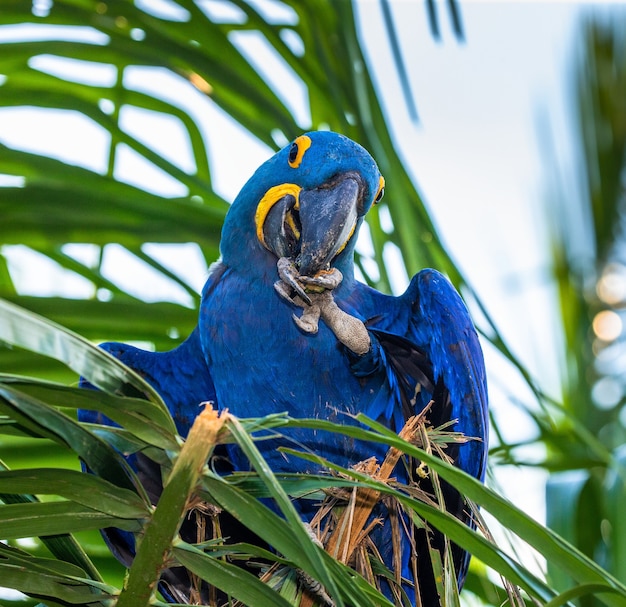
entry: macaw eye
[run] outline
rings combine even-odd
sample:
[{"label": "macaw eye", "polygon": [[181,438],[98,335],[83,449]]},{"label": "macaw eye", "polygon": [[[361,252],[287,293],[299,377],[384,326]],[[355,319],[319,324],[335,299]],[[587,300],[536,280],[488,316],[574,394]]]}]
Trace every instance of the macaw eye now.
[{"label": "macaw eye", "polygon": [[289,152],[288,161],[290,165],[294,164],[297,158],[298,152],[298,145],[294,142],[291,147]]},{"label": "macaw eye", "polygon": [[379,186],[378,191],[374,200],[374,204],[377,204],[383,198],[384,194],[385,181],[383,177],[381,176],[379,180]]},{"label": "macaw eye", "polygon": [[305,153],[311,145],[311,140],[307,135],[302,135],[295,139],[289,151],[288,160],[289,166],[292,168],[299,168]]}]

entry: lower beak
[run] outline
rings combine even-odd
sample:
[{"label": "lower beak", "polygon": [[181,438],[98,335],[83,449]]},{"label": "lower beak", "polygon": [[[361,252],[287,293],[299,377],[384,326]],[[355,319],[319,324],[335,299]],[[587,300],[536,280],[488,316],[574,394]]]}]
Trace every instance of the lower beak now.
[{"label": "lower beak", "polygon": [[295,258],[299,250],[300,229],[297,208],[296,198],[291,195],[286,195],[277,201],[268,213],[263,225],[263,241],[266,247],[270,249],[279,258],[284,257]]}]

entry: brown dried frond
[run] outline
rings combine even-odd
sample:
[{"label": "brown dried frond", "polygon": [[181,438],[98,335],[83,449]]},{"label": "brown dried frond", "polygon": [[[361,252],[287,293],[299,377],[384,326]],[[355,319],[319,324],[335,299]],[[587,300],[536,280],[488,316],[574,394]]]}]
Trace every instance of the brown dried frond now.
[{"label": "brown dried frond", "polygon": [[[219,519],[219,514],[223,511],[219,507],[203,500],[197,496],[191,496],[189,503],[189,508],[186,515],[190,519],[195,516],[196,530],[196,543],[200,544],[208,540],[221,539],[222,537]],[[201,592],[203,581],[199,576],[189,571],[191,587],[189,595],[189,603],[192,605],[202,605],[203,601]],[[209,588],[209,605],[217,605],[217,590],[212,584]],[[210,521],[210,530],[207,529],[207,522]]]},{"label": "brown dried frond", "polygon": [[[343,512],[333,532],[325,546],[327,551],[336,558],[345,563],[349,561],[360,540],[362,532],[373,510],[380,498],[380,492],[374,489],[354,488],[348,506]],[[388,481],[402,454],[399,449],[392,447],[388,452],[382,464],[378,467],[374,457],[356,465],[354,469],[369,475],[376,480],[384,482]],[[423,411],[420,415],[409,418],[399,436],[409,442],[413,442],[418,435],[419,428],[423,426]]]},{"label": "brown dried frond", "polygon": [[[344,488],[333,487],[324,490],[326,494],[310,524],[311,530],[330,555],[351,567],[380,591],[382,578],[372,566],[375,561],[384,561],[370,536],[373,530],[384,522],[379,518],[372,518],[373,510],[382,498],[389,513],[393,556],[392,564],[394,579],[389,579],[389,587],[397,604],[402,602],[402,585],[412,583],[401,577],[403,549],[410,550],[410,565],[416,586],[418,578],[419,559],[428,555],[417,555],[413,528],[428,528],[428,524],[413,511],[407,513],[399,501],[374,489],[360,487]],[[416,478],[407,484],[398,482],[392,475],[403,454],[402,450],[391,447],[380,465],[373,457],[353,465],[355,471],[400,490],[409,496],[433,507],[445,510],[442,488],[437,474],[418,460],[408,458],[407,465],[414,467],[410,476]],[[447,462],[454,463],[446,451],[447,445],[471,440],[459,433],[446,430],[456,421],[434,428],[427,423],[427,416],[432,402],[418,415],[409,418],[398,436]],[[312,607],[329,604],[330,599],[323,589],[308,583],[300,571],[302,594],[299,607]],[[448,541],[442,555],[431,545],[427,531],[430,559],[434,559],[433,566],[442,572],[449,569],[452,560]],[[260,578],[266,581],[276,574],[278,566],[273,566]],[[428,479],[427,490],[419,486],[421,478]],[[416,588],[416,605],[421,606],[419,588]],[[411,546],[403,546],[406,537]]]},{"label": "brown dried frond", "polygon": [[354,568],[372,585],[376,587],[378,582],[372,569],[370,557],[371,549],[375,550],[376,549],[370,539],[368,547],[368,541],[362,541],[355,551]]}]

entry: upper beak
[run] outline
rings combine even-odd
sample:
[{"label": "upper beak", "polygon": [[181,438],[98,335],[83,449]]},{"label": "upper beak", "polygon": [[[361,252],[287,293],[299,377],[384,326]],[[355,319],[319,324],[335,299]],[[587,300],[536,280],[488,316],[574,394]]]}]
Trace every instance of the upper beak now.
[{"label": "upper beak", "polygon": [[313,190],[301,190],[297,197],[286,196],[276,201],[267,215],[262,228],[264,244],[279,257],[293,258],[302,276],[313,276],[321,270],[327,269],[333,260],[344,248],[356,228],[358,217],[358,207],[361,194],[361,188],[357,177],[348,173]]},{"label": "upper beak", "polygon": [[300,244],[300,253],[296,261],[301,275],[312,276],[329,266],[332,261],[345,246],[355,230],[358,216],[357,212],[360,189],[359,183],[352,177],[346,177],[330,186],[323,186],[314,190],[303,191],[300,196],[300,219],[302,227],[302,234]]}]

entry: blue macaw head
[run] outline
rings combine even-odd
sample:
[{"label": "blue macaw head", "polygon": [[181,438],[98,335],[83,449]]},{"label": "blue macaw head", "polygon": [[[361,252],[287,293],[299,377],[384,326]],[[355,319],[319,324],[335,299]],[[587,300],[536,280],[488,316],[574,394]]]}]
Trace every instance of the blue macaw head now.
[{"label": "blue macaw head", "polygon": [[301,275],[311,276],[332,266],[351,277],[353,252],[358,230],[367,211],[383,196],[384,181],[374,160],[364,148],[346,137],[332,132],[320,131],[301,135],[263,164],[244,186],[228,212],[223,229],[221,247],[222,260],[226,265],[248,271],[261,260],[265,268],[274,267],[279,256],[294,259]]}]

